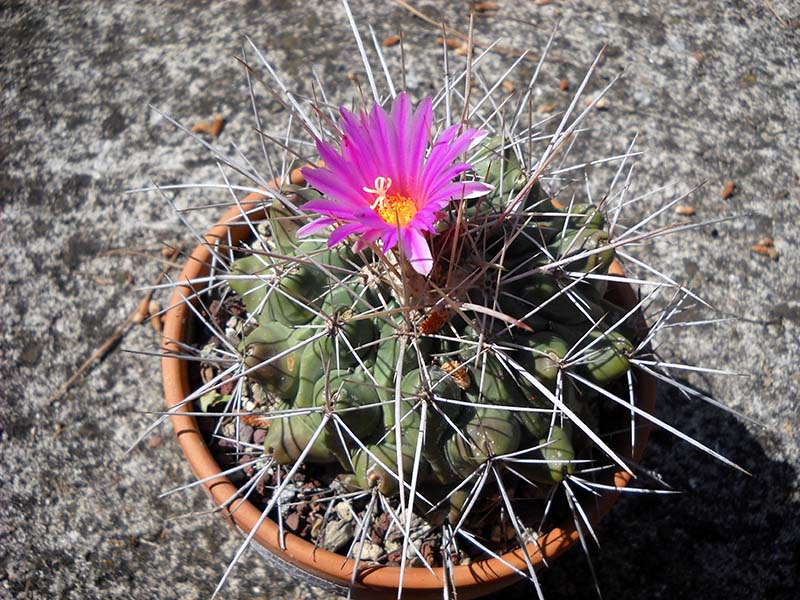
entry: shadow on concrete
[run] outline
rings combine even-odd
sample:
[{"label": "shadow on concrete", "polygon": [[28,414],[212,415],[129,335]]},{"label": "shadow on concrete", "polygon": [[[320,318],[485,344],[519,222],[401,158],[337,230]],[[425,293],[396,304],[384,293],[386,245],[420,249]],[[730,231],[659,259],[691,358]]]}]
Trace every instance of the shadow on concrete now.
[{"label": "shadow on concrete", "polygon": [[[602,598],[649,599],[699,598],[704,600],[785,599],[795,598],[800,585],[800,505],[790,500],[797,474],[794,466],[768,456],[769,449],[777,447],[770,433],[701,401],[687,400],[661,385],[655,415],[696,438],[752,473],[750,477],[695,449],[665,431],[654,431],[642,466],[658,471],[669,485],[683,493],[679,495],[630,495],[622,498],[596,530],[602,546],[590,550]],[[598,599],[587,559],[580,548],[574,548],[539,576],[546,600]],[[531,583],[522,583],[488,598],[510,600],[536,597]]]}]

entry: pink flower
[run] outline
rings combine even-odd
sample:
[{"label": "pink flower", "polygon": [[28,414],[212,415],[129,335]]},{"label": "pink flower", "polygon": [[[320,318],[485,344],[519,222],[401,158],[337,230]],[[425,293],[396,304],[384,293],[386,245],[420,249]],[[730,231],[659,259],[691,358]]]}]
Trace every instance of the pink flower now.
[{"label": "pink flower", "polygon": [[458,135],[459,125],[449,127],[431,141],[432,113],[431,98],[426,98],[414,112],[404,91],[394,100],[389,114],[376,104],[369,113],[355,114],[340,108],[342,137],[339,152],[330,144],[317,139],[316,146],[325,167],[302,169],[306,180],[325,196],[305,204],[300,208],[323,215],[300,229],[297,236],[304,237],[330,226],[336,227],[327,241],[330,247],[353,235],[359,236],[355,244],[357,250],[377,240],[381,240],[383,253],[399,244],[405,257],[417,272],[426,275],[431,271],[433,262],[426,234],[435,234],[434,224],[447,204],[454,199],[478,197],[491,191],[491,186],[475,181],[455,181],[458,176],[472,167],[466,162],[455,162],[456,158],[485,137],[485,132],[469,128]]}]

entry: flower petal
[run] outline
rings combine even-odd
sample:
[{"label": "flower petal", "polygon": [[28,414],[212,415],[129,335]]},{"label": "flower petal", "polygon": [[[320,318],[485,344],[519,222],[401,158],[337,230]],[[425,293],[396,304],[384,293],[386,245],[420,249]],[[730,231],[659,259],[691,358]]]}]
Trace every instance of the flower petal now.
[{"label": "flower petal", "polygon": [[476,139],[481,139],[486,135],[478,130],[470,129],[453,139],[451,143],[447,144],[440,144],[438,138],[431,151],[426,162],[419,190],[423,196],[428,193],[432,184],[446,168],[449,164],[453,162],[460,154],[468,149]]},{"label": "flower petal", "polygon": [[349,224],[341,225],[332,232],[328,241],[328,246],[331,247],[337,244],[352,234],[358,232],[358,230],[363,228],[363,225],[359,223],[351,223]]},{"label": "flower petal", "polygon": [[346,220],[352,219],[357,212],[364,207],[358,206],[353,206],[349,205],[345,202],[341,202],[337,200],[330,200],[324,197],[312,200],[299,207],[303,210],[314,211],[328,216]]},{"label": "flower petal", "polygon": [[380,237],[383,244],[383,253],[392,248],[397,245],[398,238],[397,231],[397,227],[392,227],[387,225],[381,232]]},{"label": "flower petal", "polygon": [[480,182],[467,181],[450,183],[442,187],[434,194],[430,198],[429,202],[432,204],[438,204],[444,201],[445,205],[448,200],[457,199],[468,199],[482,196],[490,192],[494,189],[491,185]]},{"label": "flower petal", "polygon": [[428,145],[431,133],[432,123],[432,101],[428,96],[418,108],[410,124],[405,157],[408,167],[403,183],[404,187],[403,191],[407,191],[419,204],[425,197],[420,194],[420,182],[422,177],[425,158],[425,151]]},{"label": "flower petal", "polygon": [[430,246],[423,234],[416,230],[411,228],[405,228],[401,233],[402,249],[414,270],[423,275],[429,274],[432,269],[433,263]]},{"label": "flower petal", "polygon": [[[307,182],[316,189],[332,200],[334,200],[344,207],[349,207],[354,210],[357,208],[369,205],[369,198],[367,194],[363,189],[355,187],[352,182],[348,180],[340,174],[327,169],[314,169],[304,173]],[[309,210],[318,210],[315,208],[309,208]],[[312,200],[309,204],[316,201]]]},{"label": "flower petal", "polygon": [[296,234],[298,238],[302,238],[307,237],[335,223],[334,219],[327,217],[321,217],[299,228]]},{"label": "flower petal", "polygon": [[379,238],[380,232],[375,229],[364,232],[362,236],[357,237],[353,245],[353,251],[357,253],[365,249]]}]

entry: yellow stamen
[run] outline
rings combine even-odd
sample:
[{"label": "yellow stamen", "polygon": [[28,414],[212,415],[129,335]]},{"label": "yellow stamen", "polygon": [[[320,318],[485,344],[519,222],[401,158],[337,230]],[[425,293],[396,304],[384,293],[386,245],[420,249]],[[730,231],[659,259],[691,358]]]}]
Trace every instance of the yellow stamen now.
[{"label": "yellow stamen", "polygon": [[398,194],[391,195],[387,195],[388,190],[392,184],[391,178],[387,177],[376,177],[372,188],[365,187],[361,188],[367,193],[376,194],[376,198],[370,206],[387,224],[406,226],[417,212],[417,207],[412,199]]},{"label": "yellow stamen", "polygon": [[417,212],[417,207],[413,200],[407,197],[399,195],[387,196],[381,206],[376,209],[377,214],[388,224],[397,225],[404,227],[410,222]]}]

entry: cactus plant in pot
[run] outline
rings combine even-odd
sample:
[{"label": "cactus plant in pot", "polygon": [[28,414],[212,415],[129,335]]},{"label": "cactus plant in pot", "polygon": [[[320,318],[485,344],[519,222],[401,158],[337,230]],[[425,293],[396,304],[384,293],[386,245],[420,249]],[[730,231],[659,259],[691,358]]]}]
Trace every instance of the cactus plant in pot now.
[{"label": "cactus plant in pot", "polygon": [[[289,170],[254,189],[225,184],[236,201],[193,253],[177,281],[165,320],[163,371],[169,412],[178,438],[200,483],[245,535],[240,554],[252,541],[319,582],[355,597],[477,598],[525,577],[541,595],[536,571],[571,545],[588,543],[593,526],[634,476],[652,423],[675,431],[651,415],[655,393],[651,341],[687,293],[664,276],[639,296],[630,285],[642,280],[622,273],[620,250],[664,231],[642,231],[649,219],[627,226],[618,218],[625,191],[611,188],[600,203],[565,187],[552,159],[568,147],[590,109],[574,116],[571,110],[547,133],[548,123],[519,126],[524,100],[507,120],[494,111],[473,128],[464,120],[451,121],[452,83],[439,96],[412,101],[405,92],[376,95],[368,105],[329,116],[323,106],[313,105],[319,121],[287,94],[289,109],[314,139],[317,152],[289,176]],[[647,322],[643,314],[657,293],[677,289],[675,299]],[[527,150],[539,139],[546,147],[537,155]]]}]

